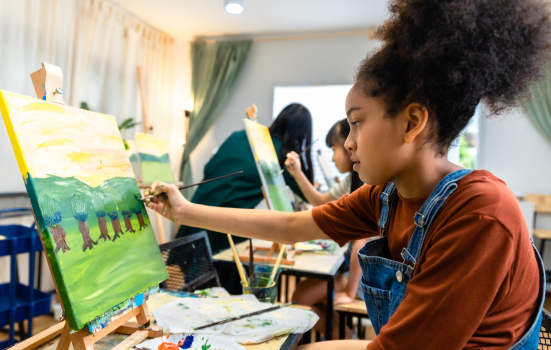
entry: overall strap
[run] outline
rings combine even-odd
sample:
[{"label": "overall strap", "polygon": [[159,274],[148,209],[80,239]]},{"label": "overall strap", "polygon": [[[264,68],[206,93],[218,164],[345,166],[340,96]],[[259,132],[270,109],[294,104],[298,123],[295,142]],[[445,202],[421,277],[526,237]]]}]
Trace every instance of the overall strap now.
[{"label": "overall strap", "polygon": [[384,230],[388,223],[390,216],[392,207],[392,203],[397,191],[395,185],[391,182],[383,192],[381,193],[380,198],[383,205],[380,218],[378,222],[380,237],[383,237],[385,234]]},{"label": "overall strap", "polygon": [[408,248],[404,248],[401,254],[404,261],[410,263],[414,269],[420,255],[424,240],[431,224],[438,211],[442,206],[446,200],[458,187],[457,182],[465,176],[473,171],[469,169],[462,169],[449,174],[440,181],[423,205],[420,211],[414,215],[414,222],[416,226],[409,243]]}]

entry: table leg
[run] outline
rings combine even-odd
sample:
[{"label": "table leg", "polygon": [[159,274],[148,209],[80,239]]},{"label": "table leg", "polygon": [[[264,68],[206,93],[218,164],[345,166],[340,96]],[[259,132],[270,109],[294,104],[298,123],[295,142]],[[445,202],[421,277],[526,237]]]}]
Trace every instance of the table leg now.
[{"label": "table leg", "polygon": [[304,334],[302,340],[302,344],[310,344],[311,342],[312,330],[310,330],[305,333]]},{"label": "table leg", "polygon": [[343,312],[340,312],[339,315],[339,339],[345,339],[345,316]]},{"label": "table leg", "polygon": [[285,301],[286,303],[290,302],[289,293],[289,275],[286,275],[285,278],[286,285],[285,290]]},{"label": "table leg", "polygon": [[334,339],[332,335],[333,325],[333,312],[334,290],[334,279],[329,279],[327,282],[327,295],[326,316],[326,320],[325,341]]}]

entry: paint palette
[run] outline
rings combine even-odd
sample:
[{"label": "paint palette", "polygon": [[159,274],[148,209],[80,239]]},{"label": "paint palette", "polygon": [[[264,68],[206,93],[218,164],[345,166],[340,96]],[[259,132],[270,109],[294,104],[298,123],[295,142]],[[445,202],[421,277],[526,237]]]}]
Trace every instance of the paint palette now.
[{"label": "paint palette", "polygon": [[236,296],[215,298],[179,298],[152,311],[158,325],[164,327],[165,331],[174,334],[189,334],[193,333],[199,336],[215,336],[231,340],[240,344],[256,344],[273,339],[281,335],[293,333],[305,333],[315,325],[319,318],[314,312],[297,308],[288,307],[244,318],[236,321],[214,326],[199,330],[194,330],[199,327],[233,317],[265,309],[274,305],[259,302],[253,294],[245,294]]},{"label": "paint palette", "polygon": [[234,341],[220,337],[209,335],[177,334],[179,335],[171,335],[167,337],[164,336],[146,341],[138,345],[137,348],[146,348],[152,350],[158,350],[160,345],[164,342],[167,343],[177,344],[184,339],[188,341],[188,337],[193,337],[193,342],[190,344],[185,344],[185,346],[181,346],[181,349],[186,349],[199,350],[203,349],[238,350],[245,350],[245,348]]}]

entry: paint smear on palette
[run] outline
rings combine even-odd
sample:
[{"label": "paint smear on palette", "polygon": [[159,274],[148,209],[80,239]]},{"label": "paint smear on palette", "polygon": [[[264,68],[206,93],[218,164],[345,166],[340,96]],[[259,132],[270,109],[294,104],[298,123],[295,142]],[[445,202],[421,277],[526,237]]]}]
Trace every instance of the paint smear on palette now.
[{"label": "paint smear on palette", "polygon": [[234,341],[217,336],[213,336],[188,334],[181,334],[179,335],[172,335],[165,337],[151,339],[143,342],[137,346],[139,349],[158,350],[177,350],[182,349],[205,350],[245,350],[245,348]]},{"label": "paint smear on palette", "polygon": [[[158,346],[158,350],[174,350],[185,349],[189,349],[193,343],[194,337],[193,335],[189,335],[185,337],[177,344],[176,344],[168,342],[164,342],[160,345]],[[169,336],[167,336],[168,340]]]}]

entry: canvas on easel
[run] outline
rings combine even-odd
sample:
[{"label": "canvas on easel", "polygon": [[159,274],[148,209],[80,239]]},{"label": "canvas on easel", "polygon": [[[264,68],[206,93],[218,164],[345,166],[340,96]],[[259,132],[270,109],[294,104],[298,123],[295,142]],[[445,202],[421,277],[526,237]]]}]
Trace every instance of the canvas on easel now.
[{"label": "canvas on easel", "polygon": [[260,176],[265,197],[271,210],[290,212],[294,212],[289,193],[282,174],[280,173],[281,169],[271,136],[267,127],[248,119],[244,119],[248,138],[258,170]]},{"label": "canvas on easel", "polygon": [[169,158],[168,149],[168,142],[166,138],[152,134],[140,133],[136,133],[136,142],[140,165],[142,182],[149,185],[155,181],[159,181],[167,183],[174,183],[174,178]]},{"label": "canvas on easel", "polygon": [[[259,174],[262,184],[262,191],[270,210],[289,212],[294,212],[288,189],[282,174],[278,159],[269,130],[266,126],[261,125],[254,120],[249,119],[245,119],[246,132]],[[280,251],[279,243],[273,243],[271,248],[257,247],[253,247],[254,252],[260,251],[267,252],[261,256],[254,254],[254,262],[275,263],[277,258],[273,255]],[[284,265],[294,265],[295,263],[293,259],[295,254],[300,253],[294,250],[287,251],[286,258],[280,262]],[[250,258],[245,252],[238,256],[242,261],[246,261]]]},{"label": "canvas on easel", "polygon": [[126,148],[127,154],[133,171],[137,180],[141,181],[141,173],[138,154],[135,141],[131,140],[126,140],[125,143],[127,147]]},{"label": "canvas on easel", "polygon": [[136,315],[136,307],[142,305],[149,292],[157,287],[168,275],[144,206],[137,198],[141,197],[116,121],[114,117],[0,90],[0,108],[31,203],[44,247],[70,330],[86,330],[107,325],[119,311],[129,311]]}]

